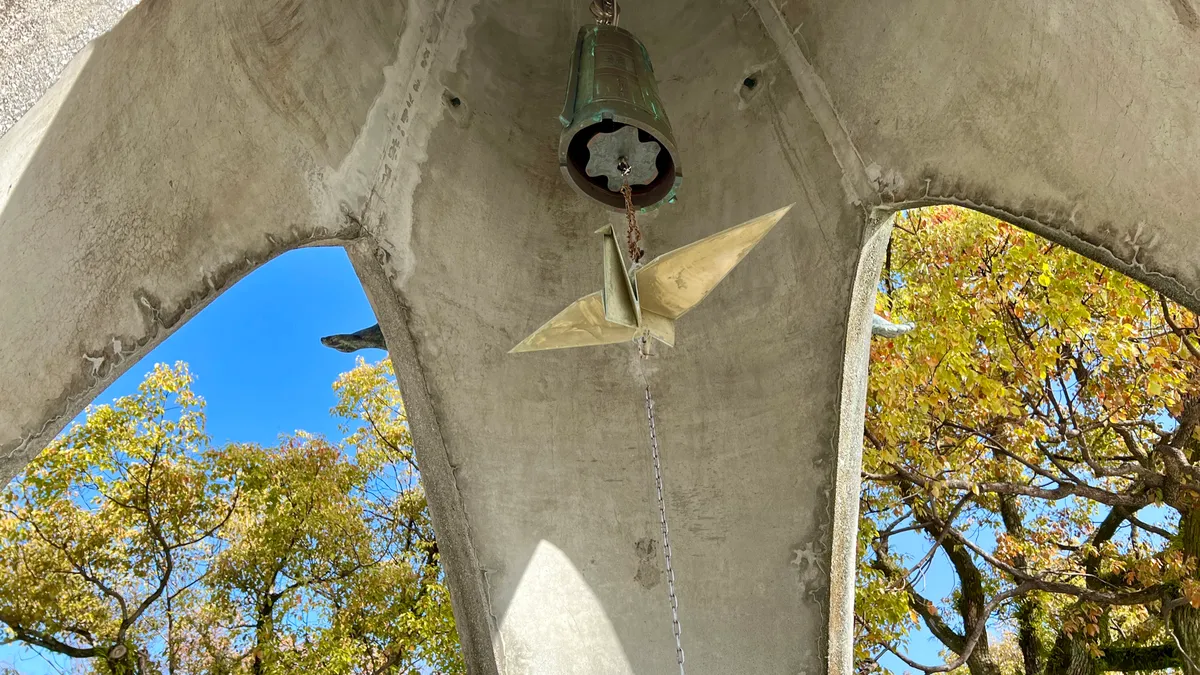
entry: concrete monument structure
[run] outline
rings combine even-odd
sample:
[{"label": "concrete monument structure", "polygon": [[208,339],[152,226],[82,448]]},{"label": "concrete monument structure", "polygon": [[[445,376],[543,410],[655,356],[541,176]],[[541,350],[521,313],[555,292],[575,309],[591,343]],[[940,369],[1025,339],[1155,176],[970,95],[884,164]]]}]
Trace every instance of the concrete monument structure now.
[{"label": "concrete monument structure", "polygon": [[[598,287],[595,229],[619,216],[582,199],[558,174],[558,119],[576,30],[591,19],[585,0],[145,0],[128,11],[113,0],[17,1],[0,20],[0,86],[7,129],[0,141],[0,474],[9,479],[105,386],[241,276],[292,247],[345,245],[375,308],[404,391],[470,672],[483,674],[666,673],[676,670],[635,350],[625,346],[513,355],[505,352],[567,303]],[[1186,201],[1200,182],[1200,20],[1192,0],[1142,0],[1120,3],[933,0],[660,0],[623,6],[621,23],[647,44],[687,176],[675,201],[641,218],[651,256],[793,202],[797,205],[744,264],[679,323],[682,340],[652,363],[688,673],[848,674],[851,657],[854,541],[870,312],[891,213],[905,207],[950,202],[983,210],[1065,244],[1200,310],[1200,241]],[[60,58],[106,28],[58,73]]]}]

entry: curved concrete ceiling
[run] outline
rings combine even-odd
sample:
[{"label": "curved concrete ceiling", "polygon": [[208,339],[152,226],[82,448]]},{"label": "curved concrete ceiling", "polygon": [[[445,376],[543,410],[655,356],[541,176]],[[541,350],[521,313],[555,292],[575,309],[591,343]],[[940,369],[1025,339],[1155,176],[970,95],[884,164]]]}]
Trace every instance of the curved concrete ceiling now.
[{"label": "curved concrete ceiling", "polygon": [[[380,320],[404,391],[468,660],[476,673],[658,673],[675,669],[642,407],[641,366],[628,346],[511,356],[504,352],[562,306],[596,287],[600,278],[598,226],[615,217],[578,198],[557,174],[557,121],[575,29],[590,19],[585,2],[322,0],[147,0],[71,62],[60,79],[0,141],[0,472],[9,478],[103,387],[243,274],[290,247],[345,242]],[[651,256],[795,201],[789,217],[682,323],[678,347],[653,360],[646,374],[656,393],[688,671],[695,673],[848,673],[855,517],[870,308],[891,209],[946,200],[992,211],[1147,281],[1198,310],[1197,240],[1183,210],[1200,167],[1195,141],[1196,19],[1187,0],[1146,1],[1098,11],[1081,3],[965,3],[948,0],[901,0],[884,10],[862,1],[671,2],[625,6],[621,19],[649,48],[687,173],[678,202],[643,218]]]}]

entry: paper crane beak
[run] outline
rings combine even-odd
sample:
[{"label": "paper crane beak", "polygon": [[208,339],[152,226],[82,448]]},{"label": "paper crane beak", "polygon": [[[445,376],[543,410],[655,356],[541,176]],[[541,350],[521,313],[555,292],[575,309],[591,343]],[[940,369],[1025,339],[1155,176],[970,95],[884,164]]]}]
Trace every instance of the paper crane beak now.
[{"label": "paper crane beak", "polygon": [[793,204],[661,255],[641,268],[631,269],[611,234],[606,233],[605,252],[605,290],[584,297],[569,306],[512,349],[510,353],[621,343],[639,337],[653,337],[666,344],[673,345],[675,337],[674,321],[704,299],[784,216]]}]

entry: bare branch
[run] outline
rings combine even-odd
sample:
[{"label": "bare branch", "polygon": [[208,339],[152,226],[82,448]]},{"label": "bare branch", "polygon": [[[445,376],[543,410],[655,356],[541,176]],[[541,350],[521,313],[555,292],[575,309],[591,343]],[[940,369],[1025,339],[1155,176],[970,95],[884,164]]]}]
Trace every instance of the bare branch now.
[{"label": "bare branch", "polygon": [[1055,501],[1070,496],[1078,496],[1111,506],[1117,505],[1140,508],[1151,503],[1152,499],[1144,495],[1119,494],[1084,484],[1071,483],[1061,479],[1055,479],[1058,487],[1051,489],[1006,482],[985,482],[975,483],[957,479],[939,480],[929,479],[903,467],[892,465],[899,477],[927,489],[936,484],[951,490],[976,491],[998,494],[1028,496],[1051,501]]},{"label": "bare branch", "polygon": [[1179,337],[1181,341],[1195,359],[1200,360],[1200,350],[1192,342],[1186,333],[1172,318],[1167,298],[1160,292],[1159,297],[1164,316],[1166,322],[1173,332]]},{"label": "bare branch", "polygon": [[1136,591],[1111,593],[1082,588],[1075,585],[1063,582],[1050,581],[1044,578],[1046,574],[1053,574],[1054,570],[1044,571],[1037,575],[1025,572],[995,558],[973,542],[955,528],[948,528],[949,534],[985,561],[1016,579],[1020,579],[1023,584],[1032,584],[1033,589],[1071,596],[1093,603],[1125,606],[1143,604],[1167,597],[1169,590],[1164,584],[1158,584]]},{"label": "bare branch", "polygon": [[1125,517],[1130,523],[1147,532],[1155,534],[1168,540],[1172,540],[1175,535],[1165,529],[1146,523],[1139,519],[1134,514],[1130,514]]}]

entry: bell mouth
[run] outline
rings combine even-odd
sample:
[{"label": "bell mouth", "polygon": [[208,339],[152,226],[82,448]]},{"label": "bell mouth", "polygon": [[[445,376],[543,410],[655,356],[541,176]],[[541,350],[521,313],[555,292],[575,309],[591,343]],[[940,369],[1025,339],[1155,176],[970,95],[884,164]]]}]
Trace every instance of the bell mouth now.
[{"label": "bell mouth", "polygon": [[625,127],[637,128],[639,142],[655,142],[661,147],[656,159],[657,176],[647,185],[631,185],[631,199],[634,207],[640,210],[656,206],[671,195],[676,187],[678,175],[672,154],[668,145],[640,126],[610,119],[606,119],[580,129],[571,137],[568,145],[565,160],[561,168],[568,181],[586,196],[616,210],[625,210],[624,196],[618,191],[610,190],[607,179],[602,176],[588,176],[586,169],[591,154],[587,144],[600,133],[613,133]]}]

